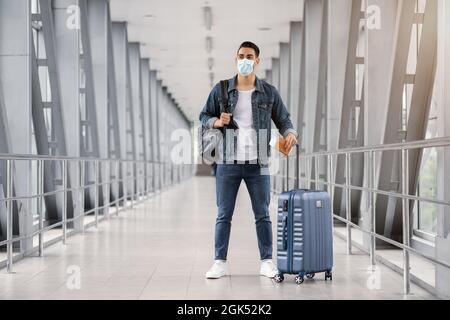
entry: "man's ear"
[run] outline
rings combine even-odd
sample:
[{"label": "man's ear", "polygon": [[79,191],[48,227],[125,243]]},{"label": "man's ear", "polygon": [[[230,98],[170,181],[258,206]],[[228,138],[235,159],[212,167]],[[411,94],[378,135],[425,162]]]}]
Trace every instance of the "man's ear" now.
[{"label": "man's ear", "polygon": [[255,59],[256,64],[259,65],[260,63],[260,58],[259,57]]}]

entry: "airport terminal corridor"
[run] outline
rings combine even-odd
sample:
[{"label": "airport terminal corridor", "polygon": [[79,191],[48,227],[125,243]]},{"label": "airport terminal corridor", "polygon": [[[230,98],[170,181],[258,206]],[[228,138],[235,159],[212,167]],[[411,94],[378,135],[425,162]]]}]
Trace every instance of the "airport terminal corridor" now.
[{"label": "airport terminal corridor", "polygon": [[[100,224],[98,229],[91,228],[68,239],[66,246],[59,243],[46,249],[44,257],[29,257],[15,264],[13,274],[0,273],[0,299],[126,299],[263,300],[293,299],[297,300],[336,299],[364,300],[383,299],[437,299],[433,295],[416,286],[412,286],[412,294],[405,297],[402,291],[402,276],[382,265],[377,265],[377,272],[371,274],[369,256],[355,249],[352,256],[346,256],[344,241],[335,236],[334,245],[335,266],[333,270],[333,280],[325,283],[323,274],[318,274],[314,280],[307,280],[299,287],[294,281],[294,276],[286,276],[285,282],[278,284],[271,279],[259,276],[259,258],[254,224],[249,197],[244,182],[238,197],[232,228],[228,260],[231,275],[218,280],[207,280],[204,275],[213,261],[215,219],[217,208],[215,202],[215,185],[213,177],[195,177],[160,193],[111,219]],[[69,276],[78,266],[80,275],[79,290]],[[274,222],[276,208],[272,199],[271,216]],[[192,197],[182,198],[185,193],[190,193]]]},{"label": "airport terminal corridor", "polygon": [[[140,300],[228,300],[290,300],[295,310],[300,300],[450,300],[450,0],[7,0],[0,0],[0,300]],[[233,204],[234,209],[227,263],[223,263],[226,250]]]}]

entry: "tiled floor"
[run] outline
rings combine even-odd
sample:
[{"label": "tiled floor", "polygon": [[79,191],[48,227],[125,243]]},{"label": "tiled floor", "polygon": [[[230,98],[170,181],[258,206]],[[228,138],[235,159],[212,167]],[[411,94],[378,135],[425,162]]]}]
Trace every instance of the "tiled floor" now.
[{"label": "tiled floor", "polygon": [[[418,256],[411,254],[410,257],[410,266],[411,274],[424,282],[431,287],[435,287],[435,281],[436,267],[430,262]],[[401,270],[403,270],[403,251],[399,249],[388,248],[390,249],[377,249],[376,253],[377,257],[385,260],[394,265]],[[352,241],[362,246],[363,240],[363,236],[361,231],[356,229],[352,228]],[[346,239],[346,229],[344,226],[334,227],[334,232],[340,234],[342,238]]]},{"label": "tiled floor", "polygon": [[[44,258],[32,257],[22,260],[14,265],[15,274],[7,274],[5,269],[0,270],[0,299],[406,299],[434,299],[434,296],[415,286],[411,287],[413,294],[404,298],[402,294],[402,277],[380,265],[375,273],[368,271],[369,260],[366,255],[356,252],[351,256],[345,255],[345,244],[341,239],[335,238],[335,265],[332,282],[325,282],[323,275],[316,275],[317,279],[297,286],[289,275],[283,284],[276,284],[271,280],[258,276],[259,266],[256,237],[249,198],[244,183],[238,198],[230,243],[229,262],[231,276],[218,280],[205,280],[204,273],[212,264],[215,215],[216,211],[214,179],[210,178],[194,178],[156,196],[150,200],[135,207],[134,211],[122,212],[119,217],[100,223],[98,231],[94,228],[88,229],[84,235],[78,235],[68,238],[67,245],[57,244],[46,249]],[[274,218],[275,210],[273,200],[271,213]],[[79,289],[73,287],[79,283]]]}]

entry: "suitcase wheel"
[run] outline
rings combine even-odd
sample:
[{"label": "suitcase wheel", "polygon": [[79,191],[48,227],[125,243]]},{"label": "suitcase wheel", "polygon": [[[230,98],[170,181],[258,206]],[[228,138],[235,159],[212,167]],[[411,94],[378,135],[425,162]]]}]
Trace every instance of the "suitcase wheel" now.
[{"label": "suitcase wheel", "polygon": [[310,273],[306,274],[307,279],[313,279],[315,277],[315,273]]},{"label": "suitcase wheel", "polygon": [[301,275],[297,275],[299,276],[296,276],[295,280],[296,284],[300,285],[301,284],[304,282],[304,277]]},{"label": "suitcase wheel", "polygon": [[276,283],[282,283],[284,280],[284,275],[282,274],[279,274],[275,275],[274,279]]},{"label": "suitcase wheel", "polygon": [[330,271],[326,271],[325,276],[325,280],[332,280],[332,272]]}]

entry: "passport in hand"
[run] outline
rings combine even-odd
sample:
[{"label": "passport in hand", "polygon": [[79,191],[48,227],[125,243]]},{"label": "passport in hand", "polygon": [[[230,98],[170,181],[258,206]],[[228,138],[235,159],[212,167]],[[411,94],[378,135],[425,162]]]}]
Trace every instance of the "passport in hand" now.
[{"label": "passport in hand", "polygon": [[286,141],[283,137],[279,137],[277,141],[276,140],[275,149],[277,150],[283,154],[287,156],[289,156],[290,153],[292,149],[292,147],[288,149],[286,148],[285,147]]}]

